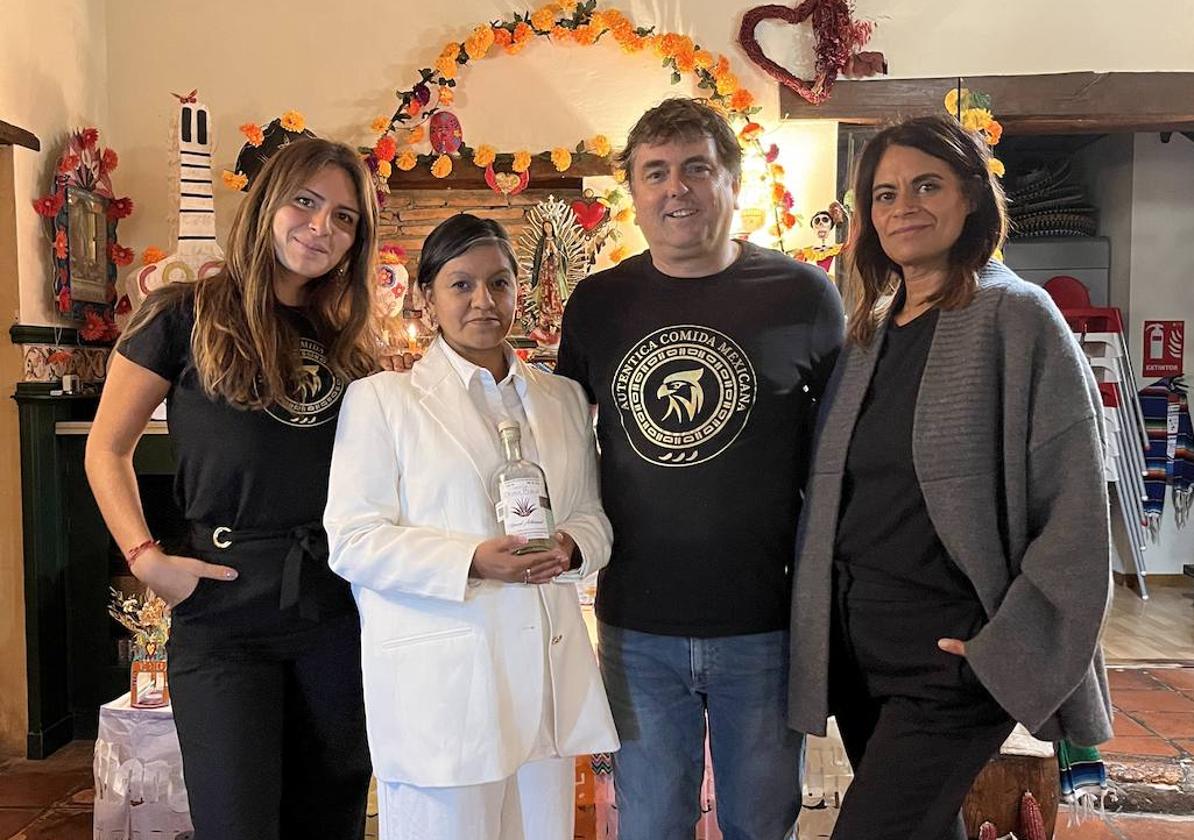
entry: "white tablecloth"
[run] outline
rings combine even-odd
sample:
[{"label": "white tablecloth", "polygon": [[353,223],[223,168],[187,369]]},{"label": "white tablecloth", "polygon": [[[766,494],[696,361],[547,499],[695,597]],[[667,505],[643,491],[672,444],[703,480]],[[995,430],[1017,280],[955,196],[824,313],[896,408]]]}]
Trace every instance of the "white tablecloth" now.
[{"label": "white tablecloth", "polygon": [[179,746],[170,706],[153,709],[136,709],[129,705],[129,694],[101,706],[93,765],[95,781],[94,840],[189,840],[192,831]]}]

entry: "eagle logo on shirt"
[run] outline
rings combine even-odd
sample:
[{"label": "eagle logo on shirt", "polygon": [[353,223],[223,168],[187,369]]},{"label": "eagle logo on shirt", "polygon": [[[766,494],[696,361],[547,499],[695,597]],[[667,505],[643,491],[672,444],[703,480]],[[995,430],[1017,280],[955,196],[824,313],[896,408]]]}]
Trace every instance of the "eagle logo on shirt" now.
[{"label": "eagle logo on shirt", "polygon": [[642,458],[660,467],[687,467],[714,459],[732,444],[746,426],[757,392],[757,379],[751,360],[733,338],[715,329],[696,325],[678,325],[658,329],[635,342],[615,369],[611,387],[623,429],[632,448]]},{"label": "eagle logo on shirt", "polygon": [[703,369],[680,371],[666,377],[657,392],[656,396],[667,401],[668,409],[663,419],[668,419],[674,413],[677,418],[691,422],[701,410],[704,400],[704,392],[700,385]]},{"label": "eagle logo on shirt", "polygon": [[267,413],[276,420],[289,426],[304,428],[320,426],[336,418],[340,399],[344,391],[344,386],[327,365],[326,354],[322,343],[306,337],[300,339],[299,356],[300,364],[294,393],[283,398],[266,408]]}]

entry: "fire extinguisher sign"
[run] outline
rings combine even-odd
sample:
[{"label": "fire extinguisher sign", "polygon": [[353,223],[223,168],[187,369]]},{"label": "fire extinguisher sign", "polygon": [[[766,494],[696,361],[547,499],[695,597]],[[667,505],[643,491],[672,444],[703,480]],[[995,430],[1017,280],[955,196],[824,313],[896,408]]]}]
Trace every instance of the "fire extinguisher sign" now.
[{"label": "fire extinguisher sign", "polygon": [[1144,321],[1143,330],[1143,377],[1168,377],[1183,375],[1184,321],[1178,320],[1157,321]]}]

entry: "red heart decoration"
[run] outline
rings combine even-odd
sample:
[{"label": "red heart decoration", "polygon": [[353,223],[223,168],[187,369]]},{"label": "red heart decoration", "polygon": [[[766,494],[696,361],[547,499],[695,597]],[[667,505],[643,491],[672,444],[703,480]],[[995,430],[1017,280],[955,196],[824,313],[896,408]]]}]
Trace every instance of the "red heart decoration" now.
[{"label": "red heart decoration", "polygon": [[[772,4],[754,8],[744,14],[738,37],[738,41],[752,61],[762,68],[775,80],[793,90],[811,104],[817,105],[827,100],[838,73],[870,75],[888,70],[881,53],[860,53],[856,51],[869,39],[872,24],[853,22],[847,0],[805,0],[794,7]],[[757,40],[756,31],[758,24],[767,20],[778,20],[795,26],[810,18],[816,40],[816,79],[811,82],[798,77],[766,56]]]},{"label": "red heart decoration", "polygon": [[820,4],[822,0],[805,0],[797,6],[791,7],[774,4],[757,7],[746,12],[743,18],[738,38],[740,44],[751,59],[777,81],[793,90],[806,100],[814,104],[818,104],[818,95],[814,93],[812,83],[797,77],[784,67],[776,63],[765,55],[756,37],[756,30],[759,23],[768,20],[778,20],[794,25],[798,25],[807,19]]},{"label": "red heart decoration", "polygon": [[584,231],[588,232],[593,230],[604,221],[608,213],[608,207],[597,201],[587,202],[581,199],[577,199],[571,202],[571,208],[578,222]]}]

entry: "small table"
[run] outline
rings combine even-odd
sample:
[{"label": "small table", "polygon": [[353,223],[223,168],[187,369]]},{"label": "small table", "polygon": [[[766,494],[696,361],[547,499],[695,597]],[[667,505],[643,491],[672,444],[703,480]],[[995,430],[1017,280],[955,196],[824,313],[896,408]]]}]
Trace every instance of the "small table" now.
[{"label": "small table", "polygon": [[99,840],[188,840],[193,833],[184,781],[180,750],[170,705],[150,710],[130,707],[128,693],[100,707],[94,758],[95,797],[93,838]]}]

